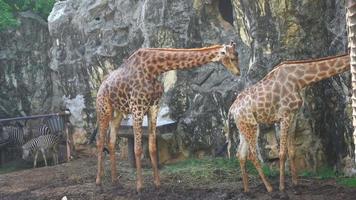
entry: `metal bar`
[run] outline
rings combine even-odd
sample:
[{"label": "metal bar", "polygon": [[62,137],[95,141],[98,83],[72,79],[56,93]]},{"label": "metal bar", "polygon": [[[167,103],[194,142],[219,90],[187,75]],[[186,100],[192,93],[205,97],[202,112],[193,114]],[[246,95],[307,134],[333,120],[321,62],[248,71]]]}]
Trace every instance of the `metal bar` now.
[{"label": "metal bar", "polygon": [[5,122],[17,120],[21,120],[34,119],[46,117],[55,116],[69,115],[71,114],[70,111],[63,111],[65,112],[54,113],[50,114],[38,115],[29,116],[19,117],[12,118],[0,119],[0,123]]}]

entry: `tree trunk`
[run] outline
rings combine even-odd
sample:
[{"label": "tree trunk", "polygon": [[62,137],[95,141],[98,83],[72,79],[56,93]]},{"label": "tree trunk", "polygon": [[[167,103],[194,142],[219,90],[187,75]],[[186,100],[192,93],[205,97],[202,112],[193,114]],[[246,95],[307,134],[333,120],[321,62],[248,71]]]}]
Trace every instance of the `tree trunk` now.
[{"label": "tree trunk", "polygon": [[353,120],[353,124],[354,130],[353,134],[354,146],[354,153],[355,153],[354,157],[356,163],[356,147],[355,149],[356,141],[356,0],[348,0],[347,7],[348,7],[347,16],[348,36],[350,52],[351,63],[352,83],[352,102],[353,114],[352,112]]}]

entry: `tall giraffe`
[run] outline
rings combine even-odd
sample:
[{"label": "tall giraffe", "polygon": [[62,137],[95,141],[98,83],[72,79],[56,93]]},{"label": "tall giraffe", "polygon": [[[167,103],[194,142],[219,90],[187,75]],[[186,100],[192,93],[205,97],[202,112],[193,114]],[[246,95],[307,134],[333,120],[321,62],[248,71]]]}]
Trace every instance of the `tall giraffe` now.
[{"label": "tall giraffe", "polygon": [[297,185],[297,176],[295,164],[295,151],[293,145],[293,137],[287,135],[294,133],[295,123],[295,116],[303,102],[299,94],[301,89],[311,84],[348,70],[350,66],[350,59],[349,55],[339,55],[341,56],[327,57],[313,60],[291,61],[283,62],[278,65],[260,81],[254,85],[240,93],[230,108],[229,113],[233,115],[236,125],[240,132],[239,136],[240,142],[238,149],[237,156],[240,162],[240,166],[243,180],[244,189],[245,193],[249,191],[248,184],[248,176],[246,170],[246,161],[247,157],[252,161],[269,193],[273,190],[271,185],[263,173],[260,163],[257,157],[257,142],[259,134],[259,123],[267,124],[280,123],[280,150],[279,154],[280,164],[280,189],[282,192],[285,188],[284,178],[285,176],[285,164],[287,150],[290,162],[293,185]]},{"label": "tall giraffe", "polygon": [[141,167],[142,141],[142,123],[144,115],[147,114],[149,121],[149,149],[153,171],[155,185],[158,189],[160,185],[160,180],[157,167],[156,142],[156,124],[159,100],[163,92],[163,87],[156,77],[167,71],[177,69],[187,69],[192,68],[212,62],[220,62],[232,73],[236,75],[240,75],[240,70],[238,64],[238,56],[235,43],[232,42],[228,45],[217,45],[204,48],[188,49],[158,48],[142,48],[133,53],[123,64],[122,66],[111,73],[102,83],[97,94],[96,109],[100,135],[97,141],[98,153],[98,169],[97,173],[96,184],[100,185],[103,172],[102,152],[107,130],[110,122],[111,129],[109,136],[109,144],[111,167],[111,174],[113,183],[117,180],[115,156],[115,149],[116,137],[123,115],[132,113],[134,121],[133,125],[135,142],[134,146],[137,171],[137,179],[136,186],[139,193],[142,188],[142,171]]}]

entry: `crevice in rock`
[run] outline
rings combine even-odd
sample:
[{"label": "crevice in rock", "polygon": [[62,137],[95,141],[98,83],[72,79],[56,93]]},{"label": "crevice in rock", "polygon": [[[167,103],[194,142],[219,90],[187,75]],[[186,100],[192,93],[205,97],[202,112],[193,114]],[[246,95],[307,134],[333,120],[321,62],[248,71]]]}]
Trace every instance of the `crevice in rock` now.
[{"label": "crevice in rock", "polygon": [[220,0],[219,3],[218,8],[219,6],[219,11],[224,20],[225,20],[233,26],[233,7],[231,1],[232,0]]}]

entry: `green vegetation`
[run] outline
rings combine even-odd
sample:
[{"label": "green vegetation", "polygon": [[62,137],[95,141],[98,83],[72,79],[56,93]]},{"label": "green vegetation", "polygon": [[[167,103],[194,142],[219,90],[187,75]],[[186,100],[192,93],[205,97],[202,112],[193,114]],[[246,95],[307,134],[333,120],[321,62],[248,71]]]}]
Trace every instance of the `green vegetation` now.
[{"label": "green vegetation", "polygon": [[[162,171],[165,175],[171,177],[171,180],[177,182],[184,180],[191,184],[195,184],[203,182],[208,183],[213,183],[217,181],[224,182],[236,182],[241,180],[241,176],[239,163],[237,159],[215,158],[206,158],[204,159],[191,159],[174,164],[166,165]],[[316,172],[304,171],[299,174],[300,177],[306,177],[316,179],[332,179],[336,180],[337,184],[343,185],[349,187],[356,187],[356,177],[351,178],[345,177],[341,174],[337,174],[332,168],[325,167],[320,169]],[[247,162],[247,168],[249,176],[252,181],[259,181],[259,177],[257,171],[251,162]],[[270,168],[267,166],[263,166],[263,170],[265,174],[269,177],[274,177],[274,178],[279,176],[279,170],[275,168]]]},{"label": "green vegetation", "polygon": [[17,20],[16,21],[16,16],[18,12],[26,11],[30,10],[39,15],[44,19],[46,20],[49,14],[50,13],[55,2],[55,0],[0,0],[0,30],[2,30],[9,27],[13,27],[18,25],[19,24]]},{"label": "green vegetation", "polygon": [[[222,182],[238,182],[241,178],[240,167],[239,163],[237,159],[215,158],[206,158],[202,159],[191,159],[174,164],[166,165],[162,172],[167,176],[171,177],[171,180],[178,182],[182,180],[187,181],[187,184],[192,184],[204,182],[207,183],[213,183],[217,181]],[[247,164],[247,168],[250,178],[253,179],[259,178],[257,171],[253,166],[253,164],[248,162]],[[279,173],[275,170],[271,170],[267,167],[262,168],[267,176],[275,176]]]},{"label": "green vegetation", "polygon": [[356,187],[356,179],[355,177],[349,178],[343,177],[345,178],[339,178],[337,181],[338,184],[343,185],[349,187]]},{"label": "green vegetation", "polygon": [[305,171],[300,173],[300,176],[303,177],[311,177],[319,179],[328,179],[337,177],[337,175],[333,169],[326,167],[319,169],[315,172]]},{"label": "green vegetation", "polygon": [[173,178],[177,180],[182,179],[190,179],[192,183],[198,181],[209,182],[218,179],[237,179],[237,176],[239,168],[238,162],[235,159],[231,160],[219,158],[215,159],[208,158],[206,159],[192,159],[169,165],[166,166],[163,173],[165,173]]},{"label": "green vegetation", "polygon": [[318,172],[302,172],[300,175],[300,176],[305,177],[309,177],[319,179],[336,179],[336,182],[341,185],[349,187],[356,187],[356,177],[344,177],[344,175],[342,174],[337,174],[333,169],[326,167],[325,167],[318,170],[316,171]]}]

